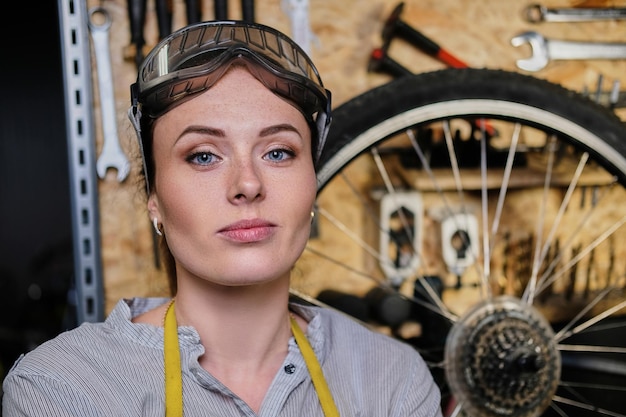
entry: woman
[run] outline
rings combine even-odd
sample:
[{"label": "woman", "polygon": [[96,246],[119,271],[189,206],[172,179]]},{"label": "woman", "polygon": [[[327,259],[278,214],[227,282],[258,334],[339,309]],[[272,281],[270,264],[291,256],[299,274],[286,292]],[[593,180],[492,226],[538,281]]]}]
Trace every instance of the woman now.
[{"label": "woman", "polygon": [[159,416],[163,415],[208,416],[440,416],[439,392],[422,358],[409,346],[369,330],[333,310],[289,303],[290,271],[308,241],[316,192],[315,162],[321,151],[330,121],[330,97],[308,57],[286,36],[268,27],[239,22],[206,22],[184,28],[163,40],[147,57],[131,90],[133,104],[129,113],[138,133],[143,157],[149,215],[167,253],[172,299],[138,298],[120,301],[104,323],[86,324],[62,334],[19,359],[4,382],[4,416]]}]

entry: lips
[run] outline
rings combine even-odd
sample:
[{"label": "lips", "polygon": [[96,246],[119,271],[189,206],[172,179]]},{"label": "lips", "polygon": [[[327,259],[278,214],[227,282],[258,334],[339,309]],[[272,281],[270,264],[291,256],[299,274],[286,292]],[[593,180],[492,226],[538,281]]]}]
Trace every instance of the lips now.
[{"label": "lips", "polygon": [[229,225],[218,232],[221,235],[233,241],[243,243],[252,243],[262,241],[272,235],[276,226],[272,223],[261,219],[251,219],[249,220],[243,220]]}]

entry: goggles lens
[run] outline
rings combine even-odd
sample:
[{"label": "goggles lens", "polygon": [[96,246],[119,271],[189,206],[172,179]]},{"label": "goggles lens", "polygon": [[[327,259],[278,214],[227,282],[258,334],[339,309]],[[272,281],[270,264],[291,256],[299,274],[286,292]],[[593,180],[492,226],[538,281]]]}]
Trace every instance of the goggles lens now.
[{"label": "goggles lens", "polygon": [[259,24],[235,21],[200,22],[184,28],[163,39],[146,58],[139,69],[138,80],[133,89],[133,102],[141,104],[142,114],[157,117],[175,104],[211,87],[226,71],[231,63],[241,58],[258,79],[274,92],[294,102],[308,117],[320,111],[329,113],[330,98],[315,67],[304,51],[288,37],[275,29]]}]

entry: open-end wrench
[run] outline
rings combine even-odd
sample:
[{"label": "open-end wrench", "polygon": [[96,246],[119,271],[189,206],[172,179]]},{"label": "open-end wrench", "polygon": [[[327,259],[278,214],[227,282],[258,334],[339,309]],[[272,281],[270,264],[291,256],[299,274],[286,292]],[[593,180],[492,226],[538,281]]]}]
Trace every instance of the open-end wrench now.
[{"label": "open-end wrench", "polygon": [[532,56],[528,58],[517,60],[517,66],[521,69],[528,71],[538,71],[544,68],[550,60],[579,60],[602,59],[622,59],[626,58],[626,43],[590,42],[556,40],[544,38],[541,34],[532,31],[528,31],[512,38],[511,44],[516,47],[520,46],[526,43],[530,44],[532,51]]},{"label": "open-end wrench", "polygon": [[550,8],[537,4],[531,4],[524,9],[524,16],[527,21],[532,23],[547,22],[576,22],[619,19],[626,19],[626,8],[613,8],[609,7],[605,8]]},{"label": "open-end wrench", "polygon": [[311,29],[309,9],[309,0],[281,0],[281,7],[283,11],[289,18],[293,40],[308,54],[310,54],[312,45],[317,43],[317,39]]},{"label": "open-end wrench", "polygon": [[[100,178],[105,178],[108,167],[117,169],[117,179],[120,183],[129,175],[130,166],[129,161],[120,146],[118,136],[116,118],[116,112],[112,79],[112,72],[109,47],[109,29],[111,25],[111,19],[106,10],[100,7],[96,7],[89,10],[89,20],[88,24],[94,46],[98,77],[98,81],[104,141],[102,150],[96,164],[97,173]],[[103,23],[97,23],[100,19],[104,19]]]}]

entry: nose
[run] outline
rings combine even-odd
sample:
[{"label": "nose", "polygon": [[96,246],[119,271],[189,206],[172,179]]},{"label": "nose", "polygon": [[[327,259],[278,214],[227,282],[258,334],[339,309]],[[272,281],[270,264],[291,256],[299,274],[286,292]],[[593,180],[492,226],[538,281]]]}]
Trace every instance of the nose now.
[{"label": "nose", "polygon": [[244,160],[238,159],[237,163],[235,163],[232,170],[233,174],[233,178],[230,186],[229,195],[230,200],[235,204],[239,204],[247,202],[251,202],[262,198],[264,188],[260,169],[249,159]]}]

